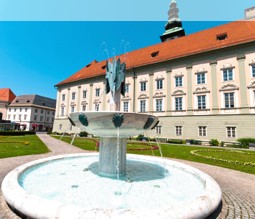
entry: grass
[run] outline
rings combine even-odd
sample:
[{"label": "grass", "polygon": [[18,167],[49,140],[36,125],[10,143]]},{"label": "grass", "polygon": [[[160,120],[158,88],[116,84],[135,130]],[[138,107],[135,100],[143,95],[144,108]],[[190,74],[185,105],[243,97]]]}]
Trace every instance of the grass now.
[{"label": "grass", "polygon": [[[214,147],[204,147],[179,145],[167,144],[160,144],[161,149],[164,157],[180,159],[203,163],[222,167],[236,170],[248,173],[255,174],[255,151],[241,150],[224,148]],[[151,150],[151,146],[157,146],[157,143],[153,142],[152,143],[136,142],[128,142],[127,149],[127,153],[146,155],[151,155],[160,156],[160,150],[158,149]],[[82,138],[76,138],[74,141],[74,145],[83,149],[93,151],[97,150],[96,143],[96,139]],[[63,141],[70,143],[72,139],[69,137],[63,137]],[[60,138],[59,136],[55,138]]]},{"label": "grass", "polygon": [[49,152],[49,150],[43,142],[35,135],[27,135],[23,136],[0,136],[0,158],[4,158],[11,157],[29,155],[36,154],[40,154]]}]

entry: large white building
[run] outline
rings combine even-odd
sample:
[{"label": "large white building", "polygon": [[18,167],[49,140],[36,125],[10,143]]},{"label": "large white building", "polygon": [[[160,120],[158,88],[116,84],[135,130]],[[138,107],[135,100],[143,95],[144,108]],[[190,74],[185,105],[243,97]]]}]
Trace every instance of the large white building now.
[{"label": "large white building", "polygon": [[27,130],[27,131],[31,130],[36,131],[51,131],[53,126],[55,114],[56,100],[49,98],[37,95],[21,95],[16,97],[8,107],[7,112],[7,119],[14,123],[18,124],[18,128],[22,130]]},{"label": "large white building", "polygon": [[[252,7],[249,11],[249,20],[235,21],[216,27],[185,36],[181,23],[177,16],[170,17],[166,27],[166,32],[160,37],[164,42],[124,54],[120,56],[121,60],[125,60],[127,66],[126,81],[126,96],[121,98],[122,105],[120,110],[141,113],[150,113],[159,117],[160,122],[156,128],[159,136],[167,138],[193,139],[208,140],[213,138],[225,141],[232,141],[242,137],[254,137],[255,128],[255,23],[252,14],[255,10]],[[62,132],[71,126],[66,116],[77,111],[109,110],[109,96],[105,94],[105,74],[106,60],[98,62],[94,61],[73,75],[57,84],[57,101],[56,114],[53,131]],[[76,130],[68,130],[73,133]]]}]

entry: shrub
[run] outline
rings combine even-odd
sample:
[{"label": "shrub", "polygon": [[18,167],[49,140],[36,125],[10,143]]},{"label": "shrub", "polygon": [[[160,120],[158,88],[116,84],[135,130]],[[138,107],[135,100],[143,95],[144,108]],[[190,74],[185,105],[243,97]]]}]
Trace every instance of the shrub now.
[{"label": "shrub", "polygon": [[139,135],[138,135],[137,139],[140,141],[142,141],[144,137],[145,136],[141,134]]},{"label": "shrub", "polygon": [[177,144],[183,144],[183,140],[181,139],[168,139],[168,143]]},{"label": "shrub", "polygon": [[87,137],[88,135],[88,133],[84,131],[80,132],[79,136],[82,137]]},{"label": "shrub", "polygon": [[196,145],[201,145],[201,141],[197,140],[193,140],[193,144]]},{"label": "shrub", "polygon": [[249,148],[249,143],[255,143],[255,138],[241,138],[237,140],[240,144],[242,148]]},{"label": "shrub", "polygon": [[221,148],[222,147],[224,147],[224,142],[222,140],[220,143]]},{"label": "shrub", "polygon": [[35,135],[35,131],[0,131],[0,136],[18,136],[31,135]]},{"label": "shrub", "polygon": [[219,146],[219,141],[216,139],[211,139],[209,143],[210,143],[211,146]]}]

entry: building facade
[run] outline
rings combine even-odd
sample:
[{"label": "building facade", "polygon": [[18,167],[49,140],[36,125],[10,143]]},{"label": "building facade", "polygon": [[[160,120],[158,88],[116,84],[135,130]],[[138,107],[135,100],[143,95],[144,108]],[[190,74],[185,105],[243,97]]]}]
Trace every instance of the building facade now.
[{"label": "building facade", "polygon": [[[233,141],[242,137],[254,137],[255,128],[255,20],[233,22],[189,35],[171,39],[164,42],[124,54],[119,57],[127,63],[126,82],[126,94],[121,100],[121,111],[144,113],[150,113],[159,117],[160,122],[156,128],[156,135],[163,138],[208,140],[213,139],[224,141]],[[56,85],[58,91],[56,113],[53,131],[60,132],[76,132],[75,128],[71,128],[67,117],[70,113],[78,111],[90,111],[109,110],[109,96],[105,94],[105,71],[106,61],[99,62],[93,61],[83,69]]]},{"label": "building facade", "polygon": [[12,91],[11,89],[7,88],[4,88],[0,89],[0,110],[1,116],[0,121],[2,120],[6,120],[7,110],[9,104],[14,100],[16,96]]},{"label": "building facade", "polygon": [[32,131],[30,130],[37,131],[51,131],[53,126],[55,114],[56,100],[49,98],[37,95],[22,95],[16,97],[8,107],[7,112],[7,119],[16,124],[17,128],[21,130]]}]

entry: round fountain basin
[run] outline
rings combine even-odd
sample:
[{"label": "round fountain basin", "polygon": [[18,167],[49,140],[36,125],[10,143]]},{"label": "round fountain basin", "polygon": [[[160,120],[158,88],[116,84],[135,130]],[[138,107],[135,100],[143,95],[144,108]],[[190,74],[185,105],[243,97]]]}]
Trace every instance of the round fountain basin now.
[{"label": "round fountain basin", "polygon": [[198,170],[186,165],[170,160],[153,157],[134,155],[128,155],[126,176],[122,177],[118,180],[115,178],[99,177],[97,173],[98,161],[98,153],[91,154],[79,154],[64,156],[59,156],[43,159],[28,163],[17,168],[8,174],[5,178],[2,184],[3,195],[10,206],[23,215],[34,218],[120,218],[204,218],[211,214],[218,206],[221,201],[221,191],[217,183],[208,175]]},{"label": "round fountain basin", "polygon": [[[70,113],[70,117],[75,124],[75,126],[87,132],[96,136],[105,137],[115,137],[119,136],[121,138],[126,138],[139,135],[144,133],[145,131],[150,129],[157,124],[158,118],[154,116],[146,114],[135,113],[127,112],[103,112],[105,111],[99,112],[80,112]],[[113,118],[115,114],[123,114],[123,122],[118,130],[113,123]],[[80,113],[86,116],[88,122],[88,126],[84,126],[79,119]],[[153,122],[145,129],[145,124],[149,118],[153,118]]]}]

